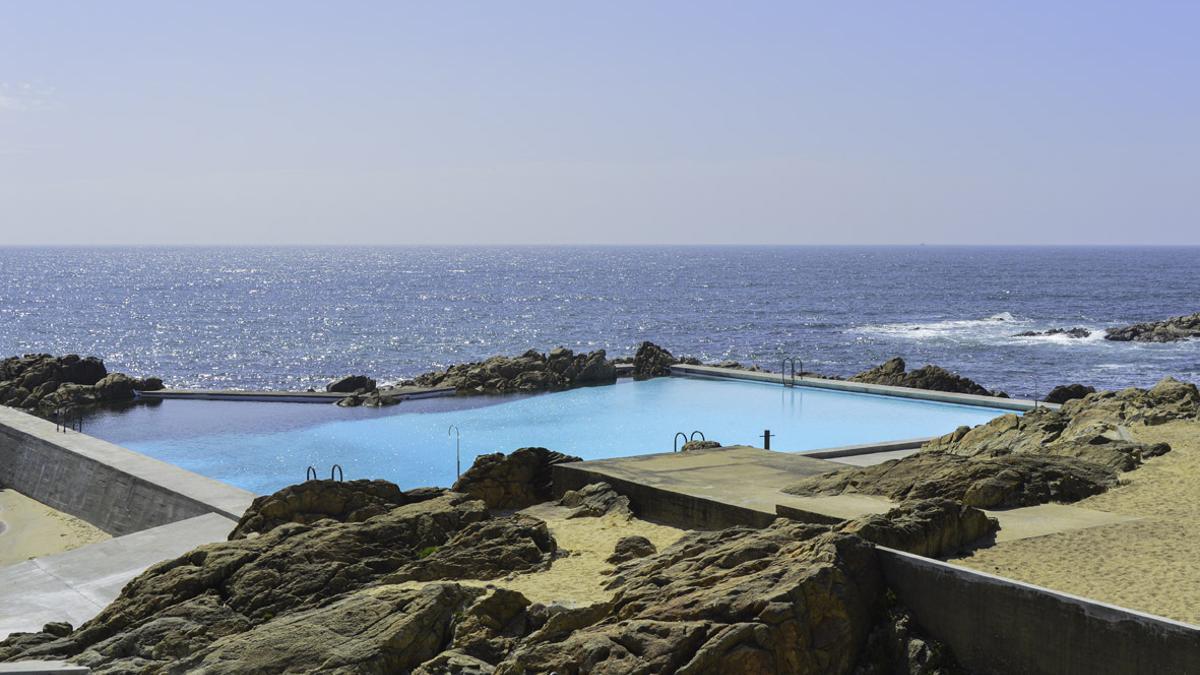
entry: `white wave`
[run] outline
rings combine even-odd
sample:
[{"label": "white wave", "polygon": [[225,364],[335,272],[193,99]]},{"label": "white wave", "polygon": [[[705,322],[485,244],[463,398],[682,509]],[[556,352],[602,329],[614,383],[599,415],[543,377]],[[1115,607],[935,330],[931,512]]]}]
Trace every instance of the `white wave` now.
[{"label": "white wave", "polygon": [[1008,312],[1000,312],[983,318],[971,319],[950,319],[939,321],[915,323],[901,323],[870,325],[863,326],[857,329],[861,333],[915,340],[948,339],[978,339],[1001,338],[1029,329],[1033,322],[1017,318]]}]

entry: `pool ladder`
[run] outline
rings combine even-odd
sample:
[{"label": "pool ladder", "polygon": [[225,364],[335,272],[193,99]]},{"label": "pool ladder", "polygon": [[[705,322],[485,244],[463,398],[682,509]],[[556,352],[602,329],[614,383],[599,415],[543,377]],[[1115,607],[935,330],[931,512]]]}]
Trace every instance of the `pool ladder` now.
[{"label": "pool ladder", "polygon": [[[335,464],[331,466],[330,480],[333,481],[344,482],[344,472],[340,464]],[[305,482],[314,480],[318,480],[316,468],[310,465],[306,470],[306,477]]]},{"label": "pool ladder", "polygon": [[680,450],[679,440],[682,436],[685,445],[689,442],[696,439],[697,434],[702,441],[706,440],[705,435],[700,430],[694,430],[689,437],[689,435],[683,432],[677,432],[675,435],[673,440],[674,452],[679,452]]},{"label": "pool ladder", "polygon": [[[799,371],[803,377],[803,362],[799,359],[795,357],[786,357],[782,359],[780,372],[781,382],[784,386],[792,387],[796,386],[797,365],[799,365]],[[790,380],[789,377],[789,366],[790,368]]]},{"label": "pool ladder", "polygon": [[56,427],[56,431],[64,433],[70,430],[82,433],[83,423],[83,414],[76,410],[71,408],[61,408],[56,410],[54,419]]}]

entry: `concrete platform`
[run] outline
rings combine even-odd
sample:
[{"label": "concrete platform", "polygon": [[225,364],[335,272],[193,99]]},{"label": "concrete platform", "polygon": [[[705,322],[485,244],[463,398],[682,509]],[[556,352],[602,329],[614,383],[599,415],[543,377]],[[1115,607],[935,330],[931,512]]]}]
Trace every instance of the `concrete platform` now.
[{"label": "concrete platform", "polygon": [[0,568],[0,640],[11,633],[37,631],[47,622],[66,621],[76,627],[93,617],[116,597],[127,582],[153,564],[176,557],[200,545],[225,540],[236,522],[216,514],[207,514],[104,541],[66,552]]}]

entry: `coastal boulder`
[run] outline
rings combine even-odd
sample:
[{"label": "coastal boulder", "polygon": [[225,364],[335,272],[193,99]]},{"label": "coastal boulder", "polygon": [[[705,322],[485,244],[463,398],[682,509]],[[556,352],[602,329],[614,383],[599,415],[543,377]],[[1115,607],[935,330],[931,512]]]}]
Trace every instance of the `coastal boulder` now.
[{"label": "coastal boulder", "polygon": [[578,458],[538,447],[520,448],[510,454],[498,453],[478,456],[471,467],[456,482],[452,489],[456,492],[464,493],[481,500],[491,509],[519,509],[550,500],[552,496],[552,480],[551,467],[559,463],[582,461]]},{"label": "coastal boulder", "polygon": [[1121,327],[1107,328],[1104,339],[1112,341],[1128,341],[1162,343],[1184,340],[1200,336],[1200,312],[1194,314],[1174,317],[1162,321],[1141,323]]},{"label": "coastal boulder", "polygon": [[359,480],[345,481],[313,480],[286,487],[270,495],[256,497],[242,516],[228,539],[240,539],[253,534],[261,534],[286,523],[308,524],[327,518],[342,522],[360,522],[387,512],[396,507],[428,500],[443,495],[443,490],[427,488],[402,491],[393,483],[381,480]]},{"label": "coastal boulder", "polygon": [[633,377],[637,379],[644,379],[670,375],[670,367],[679,361],[667,350],[649,341],[644,341],[639,346],[634,357],[633,366]]},{"label": "coastal boulder", "polygon": [[848,380],[855,382],[959,393],[989,396],[1008,396],[1002,392],[991,392],[972,380],[961,376],[934,365],[927,365],[910,372],[906,371],[906,362],[901,357],[895,357],[880,365],[852,376]]},{"label": "coastal boulder", "polygon": [[657,553],[657,549],[653,543],[644,536],[636,535],[621,537],[616,544],[613,553],[605,560],[613,565],[633,560],[643,558]]},{"label": "coastal boulder", "polygon": [[563,390],[579,386],[613,383],[616,379],[616,365],[608,360],[604,350],[578,354],[559,346],[546,356],[532,349],[517,357],[493,356],[484,361],[452,365],[444,371],[425,373],[412,380],[413,385],[428,387],[453,387],[461,394],[485,394]]},{"label": "coastal boulder", "polygon": [[326,387],[326,392],[345,393],[352,393],[361,391],[365,392],[374,391],[376,388],[376,381],[365,375],[351,375],[340,378],[329,383]]},{"label": "coastal boulder", "polygon": [[1062,404],[1069,400],[1082,398],[1096,391],[1094,387],[1084,385],[1076,383],[1074,384],[1060,385],[1053,388],[1046,396],[1044,400],[1049,403]]},{"label": "coastal boulder", "polygon": [[976,508],[951,499],[933,498],[906,502],[884,514],[869,515],[848,521],[837,527],[840,531],[858,535],[876,544],[927,557],[943,557],[970,548],[974,544],[994,534],[999,528],[998,521]]},{"label": "coastal boulder", "polygon": [[611,513],[628,518],[632,516],[628,497],[619,494],[607,483],[600,482],[589,484],[577,491],[573,490],[567,490],[559,501],[560,505],[572,509],[566,518],[593,517],[600,517]]}]

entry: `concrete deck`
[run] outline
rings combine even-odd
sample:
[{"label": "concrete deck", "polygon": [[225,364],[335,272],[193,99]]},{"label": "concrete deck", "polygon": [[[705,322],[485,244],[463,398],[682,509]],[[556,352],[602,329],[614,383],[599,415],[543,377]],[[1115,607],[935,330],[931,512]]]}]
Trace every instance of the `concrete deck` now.
[{"label": "concrete deck", "polygon": [[[792,453],[774,452],[746,446],[733,447],[571,463],[554,466],[555,493],[576,489],[591,482],[606,481],[628,497],[640,516],[686,527],[715,529],[736,524],[763,526],[779,515],[812,522],[830,523],[889,510],[895,503],[883,497],[858,494],[806,497],[787,494],[781,491],[804,477],[847,467],[846,459],[860,465],[882,462],[912,450],[887,451],[876,454],[860,454],[834,461]],[[1000,521],[999,542],[1128,521],[1129,516],[1059,504],[1047,504],[1038,506],[986,512]]]},{"label": "concrete deck", "polygon": [[13,632],[38,631],[47,622],[66,621],[76,627],[93,617],[116,597],[127,582],[153,564],[176,557],[200,545],[225,540],[236,523],[217,514],[207,514],[97,543],[66,552],[0,568],[0,640]]},{"label": "concrete deck", "polygon": [[[165,389],[160,391],[139,392],[139,398],[151,399],[218,400],[238,401],[334,404],[351,393],[307,391],[272,391],[176,389]],[[391,395],[399,395],[406,399],[415,399],[456,395],[456,390],[452,387],[440,387],[436,388],[408,386],[383,388]]]}]

